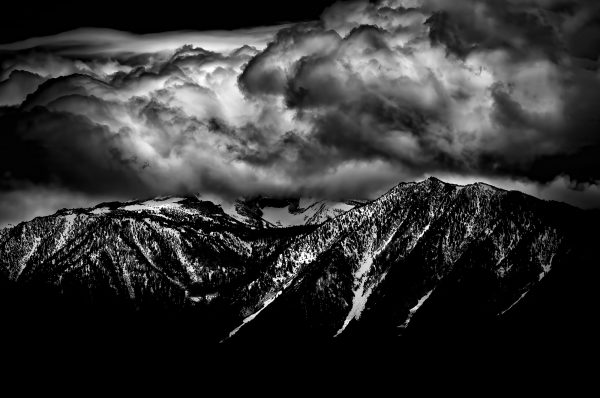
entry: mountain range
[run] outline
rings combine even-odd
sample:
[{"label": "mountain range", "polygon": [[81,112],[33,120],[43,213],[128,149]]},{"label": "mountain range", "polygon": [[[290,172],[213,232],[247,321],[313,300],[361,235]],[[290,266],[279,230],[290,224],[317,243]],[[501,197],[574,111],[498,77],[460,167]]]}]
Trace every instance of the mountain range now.
[{"label": "mountain range", "polygon": [[462,186],[445,183],[433,177],[421,182],[401,183],[376,200],[335,202],[301,199],[251,198],[229,203],[202,196],[105,203],[89,209],[65,209],[54,214],[0,230],[0,309],[11,338],[32,338],[42,329],[54,336],[74,335],[81,340],[103,338],[121,339],[133,335],[178,346],[190,343],[240,345],[290,343],[347,343],[371,341],[377,343],[452,344],[457,341],[519,340],[568,344],[595,336],[597,265],[598,211],[577,209],[562,203],[545,201],[514,191],[507,191],[482,183]]}]

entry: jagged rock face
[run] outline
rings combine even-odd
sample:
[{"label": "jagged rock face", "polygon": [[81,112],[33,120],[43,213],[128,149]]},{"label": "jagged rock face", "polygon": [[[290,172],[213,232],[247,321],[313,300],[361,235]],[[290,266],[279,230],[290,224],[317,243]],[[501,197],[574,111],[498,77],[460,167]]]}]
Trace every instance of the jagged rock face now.
[{"label": "jagged rock face", "polygon": [[5,277],[18,286],[52,286],[63,295],[99,304],[109,301],[140,311],[158,308],[185,309],[198,325],[211,329],[214,340],[240,341],[284,338],[291,336],[321,340],[350,340],[372,336],[396,338],[435,324],[432,319],[443,319],[452,326],[452,314],[463,313],[489,319],[503,319],[558,267],[566,267],[580,248],[588,244],[580,233],[591,214],[561,204],[541,201],[517,192],[508,192],[483,184],[464,186],[449,185],[433,178],[420,183],[401,184],[373,202],[357,206],[321,223],[290,228],[276,228],[268,224],[259,226],[232,217],[219,206],[195,198],[158,200],[140,203],[102,205],[94,209],[65,211],[2,231],[0,235],[0,265]]}]

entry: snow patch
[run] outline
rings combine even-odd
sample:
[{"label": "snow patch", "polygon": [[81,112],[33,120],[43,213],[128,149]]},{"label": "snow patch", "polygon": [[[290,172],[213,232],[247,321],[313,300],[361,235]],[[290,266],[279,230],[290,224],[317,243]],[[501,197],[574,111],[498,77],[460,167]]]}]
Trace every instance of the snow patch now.
[{"label": "snow patch", "polygon": [[430,224],[427,224],[424,228],[416,237],[415,244],[420,240],[429,229],[430,228]]},{"label": "snow patch", "polygon": [[269,305],[278,297],[281,295],[282,291],[279,291],[273,296],[265,301],[260,309],[244,319],[240,325],[232,331],[230,332],[228,337],[230,338],[238,332],[244,325],[253,320]]},{"label": "snow patch", "polygon": [[294,214],[290,213],[288,207],[280,208],[266,207],[262,209],[263,214],[262,218],[266,221],[273,225],[283,227],[287,227],[297,225],[302,225],[304,222],[304,217],[305,217],[303,213]]},{"label": "snow patch", "polygon": [[[355,285],[356,286],[352,302],[352,306],[342,326],[333,337],[339,336],[346,328],[352,319],[359,319],[376,284],[366,288],[366,284],[368,279],[368,272],[371,268],[376,257],[386,248],[393,238],[396,232],[392,232],[377,250],[371,254],[367,254],[361,263],[359,268],[354,275]],[[379,282],[385,278],[386,274],[384,274]]]},{"label": "snow patch", "polygon": [[[308,223],[315,224],[319,224],[344,212],[352,209],[355,206],[341,202],[325,201],[309,198],[300,198],[297,211],[291,212],[289,206],[279,207],[268,207],[261,208],[262,218],[267,224],[277,227],[286,227],[304,225]],[[237,203],[211,194],[203,194],[196,197],[200,200],[212,202],[212,203],[221,207],[224,213],[238,221],[245,223],[249,222],[247,216],[239,213],[237,209]]]},{"label": "snow patch", "polygon": [[360,268],[355,274],[355,280],[358,281],[358,286],[354,291],[354,296],[352,302],[352,307],[345,320],[342,326],[333,337],[339,336],[346,328],[352,319],[359,319],[366,305],[368,298],[372,292],[372,286],[365,290],[366,280],[366,274],[373,264],[374,256],[371,255],[362,261]]},{"label": "snow patch", "polygon": [[250,322],[256,318],[259,314],[281,295],[291,284],[293,280],[290,280],[284,285],[282,289],[277,292],[269,298],[263,302],[263,304],[260,309],[255,312],[244,319],[240,325],[230,332],[227,338],[221,340],[221,343],[227,339],[233,336],[246,324]]},{"label": "snow patch", "polygon": [[100,215],[108,213],[111,211],[109,208],[105,207],[99,207],[101,208],[97,208],[91,211],[91,214],[98,215]]},{"label": "snow patch", "polygon": [[211,302],[216,298],[217,298],[219,294],[217,293],[208,294],[201,296],[190,296],[188,290],[184,293],[186,294],[186,298],[193,302],[197,303],[202,301],[210,303]]},{"label": "snow patch", "polygon": [[409,310],[409,313],[407,318],[403,324],[399,326],[400,328],[405,329],[406,329],[411,320],[414,315],[429,298],[433,292],[435,290],[433,289],[432,289],[419,299],[416,305]]},{"label": "snow patch", "polygon": [[504,314],[514,307],[516,305],[526,296],[529,291],[530,290],[526,290],[526,291],[522,293],[518,299],[507,308],[499,313],[500,316]]},{"label": "snow patch", "polygon": [[173,198],[160,199],[156,199],[150,200],[137,204],[130,205],[120,208],[121,210],[132,211],[142,211],[146,210],[153,211],[159,211],[164,208],[180,208],[181,204],[177,203],[185,199],[177,197],[171,197]]},{"label": "snow patch", "polygon": [[290,212],[289,207],[276,208],[274,207],[266,207],[262,209],[263,213],[262,218],[266,221],[275,226],[286,227],[304,225],[308,223],[313,224],[320,224],[342,213],[352,209],[354,206],[342,202],[320,201],[308,199],[300,199],[299,210],[295,213]]}]

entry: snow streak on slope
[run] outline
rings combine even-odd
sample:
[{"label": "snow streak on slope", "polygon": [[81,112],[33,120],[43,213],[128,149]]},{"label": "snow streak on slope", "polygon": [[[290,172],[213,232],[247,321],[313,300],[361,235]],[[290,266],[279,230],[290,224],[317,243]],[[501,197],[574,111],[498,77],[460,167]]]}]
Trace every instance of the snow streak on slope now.
[{"label": "snow streak on slope", "polygon": [[433,292],[434,289],[432,289],[419,299],[417,303],[414,307],[410,309],[407,318],[403,324],[399,326],[400,328],[405,329],[406,329],[411,320],[414,315],[429,298]]},{"label": "snow streak on slope", "polygon": [[500,316],[504,314],[510,310],[520,302],[529,292],[529,290],[525,290],[520,296],[520,297],[507,308],[499,313]]},{"label": "snow streak on slope", "polygon": [[367,272],[371,269],[375,255],[375,254],[364,259],[359,269],[354,275],[356,284],[358,285],[354,291],[354,295],[351,309],[346,318],[342,326],[333,337],[339,336],[346,328],[352,319],[359,319],[368,299],[372,292],[373,286],[370,287],[365,290]]},{"label": "snow streak on slope", "polygon": [[[368,299],[376,285],[374,284],[366,289],[366,285],[368,278],[368,274],[376,257],[386,248],[393,238],[395,233],[395,229],[387,239],[374,253],[366,255],[359,268],[354,275],[355,285],[356,286],[352,302],[352,306],[341,328],[337,332],[334,337],[339,336],[346,328],[352,319],[359,319],[366,305]],[[384,273],[379,282],[385,278],[386,274]]]},{"label": "snow streak on slope", "polygon": [[243,319],[242,323],[237,327],[229,333],[228,337],[220,341],[222,342],[229,338],[233,337],[242,327],[253,320],[265,309],[281,295],[284,291],[284,290],[288,288],[292,281],[287,282],[283,288],[272,296],[263,302],[260,309]]},{"label": "snow streak on slope", "polygon": [[232,331],[230,332],[228,337],[230,338],[236,334],[244,325],[250,322],[256,318],[263,310],[277,298],[281,295],[282,292],[280,291],[270,298],[265,301],[260,309],[244,319],[243,320],[241,324]]}]

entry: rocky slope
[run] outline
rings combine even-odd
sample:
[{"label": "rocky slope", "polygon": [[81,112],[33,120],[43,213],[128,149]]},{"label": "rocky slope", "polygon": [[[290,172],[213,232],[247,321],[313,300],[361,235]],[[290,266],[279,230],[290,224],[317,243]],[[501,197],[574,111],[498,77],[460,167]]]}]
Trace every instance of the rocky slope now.
[{"label": "rocky slope", "polygon": [[[420,183],[402,183],[377,200],[338,209],[333,217],[317,210],[299,226],[283,228],[258,216],[235,217],[251,209],[263,210],[273,203],[244,203],[244,208],[233,215],[230,209],[196,198],[166,198],[143,202],[101,204],[93,209],[67,210],[0,231],[0,271],[4,279],[5,302],[28,301],[27,309],[40,307],[40,301],[53,303],[51,308],[77,303],[75,314],[85,314],[110,307],[109,318],[116,312],[180,314],[190,332],[209,341],[239,342],[274,341],[357,341],[375,337],[380,340],[427,336],[439,332],[456,335],[483,327],[504,331],[511,322],[518,328],[557,296],[567,294],[562,303],[568,303],[583,289],[588,308],[595,299],[592,287],[584,287],[595,275],[593,243],[597,236],[597,214],[480,184],[457,186],[431,178]],[[293,201],[287,204],[288,212],[309,208]],[[563,315],[549,310],[547,323]],[[565,287],[553,274],[571,283]],[[285,209],[279,202],[273,208]],[[583,271],[584,277],[572,277]]]}]

